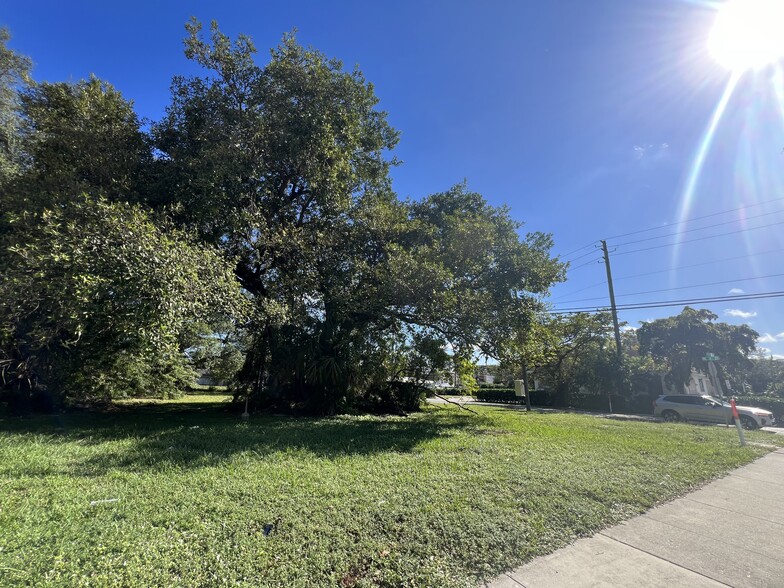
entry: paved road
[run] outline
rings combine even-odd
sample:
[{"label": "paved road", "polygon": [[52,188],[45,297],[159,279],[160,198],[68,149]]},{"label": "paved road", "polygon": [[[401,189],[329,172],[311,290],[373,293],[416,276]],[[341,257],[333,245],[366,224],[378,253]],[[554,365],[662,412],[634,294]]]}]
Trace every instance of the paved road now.
[{"label": "paved road", "polygon": [[550,555],[542,557],[487,584],[486,588],[647,587],[713,587],[718,586],[775,588],[784,586],[784,449],[780,449],[681,498],[651,510],[624,523],[577,542]]}]

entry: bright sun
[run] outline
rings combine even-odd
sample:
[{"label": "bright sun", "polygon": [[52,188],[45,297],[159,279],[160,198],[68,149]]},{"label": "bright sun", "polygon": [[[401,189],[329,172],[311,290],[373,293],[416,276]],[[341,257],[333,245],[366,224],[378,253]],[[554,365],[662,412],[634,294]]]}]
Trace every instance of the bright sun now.
[{"label": "bright sun", "polygon": [[740,72],[750,69],[758,69],[775,62],[784,57],[784,0],[728,0],[719,9],[708,43],[709,50],[713,56],[723,67],[736,72]]}]

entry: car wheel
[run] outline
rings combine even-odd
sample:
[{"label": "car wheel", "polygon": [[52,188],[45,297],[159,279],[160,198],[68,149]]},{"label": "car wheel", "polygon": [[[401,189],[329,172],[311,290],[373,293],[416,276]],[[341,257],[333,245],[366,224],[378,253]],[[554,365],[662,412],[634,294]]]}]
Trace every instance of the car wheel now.
[{"label": "car wheel", "polygon": [[756,429],[758,426],[757,422],[752,418],[746,415],[740,415],[741,424],[743,428],[749,430]]},{"label": "car wheel", "polygon": [[677,422],[681,420],[681,416],[676,411],[670,410],[666,410],[662,412],[663,419],[667,422]]}]

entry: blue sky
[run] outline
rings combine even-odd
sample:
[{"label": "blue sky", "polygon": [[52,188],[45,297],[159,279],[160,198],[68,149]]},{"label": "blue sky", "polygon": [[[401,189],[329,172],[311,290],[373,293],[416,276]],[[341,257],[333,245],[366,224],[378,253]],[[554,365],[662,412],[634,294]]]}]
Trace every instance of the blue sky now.
[{"label": "blue sky", "polygon": [[[297,28],[299,41],[362,69],[402,137],[395,154],[404,163],[393,171],[394,187],[401,196],[418,198],[464,181],[495,205],[509,205],[513,217],[526,223],[526,229],[553,233],[556,252],[573,261],[567,282],[554,287],[551,299],[557,309],[606,305],[605,275],[595,243],[604,238],[609,243],[618,304],[717,297],[740,292],[751,294],[784,290],[784,146],[781,68],[744,73],[726,93],[732,76],[713,60],[705,47],[716,13],[716,3],[681,0],[641,0],[465,1],[461,0],[198,2],[0,1],[0,22],[12,29],[12,48],[33,57],[37,81],[77,80],[95,74],[117,86],[145,118],[159,119],[168,103],[171,76],[199,73],[182,55],[183,25],[192,14],[206,23],[215,18],[227,35],[251,34],[263,63],[284,32]],[[730,323],[749,323],[762,335],[760,346],[784,356],[784,298],[699,303]],[[631,325],[680,312],[678,307],[622,310],[620,318]],[[715,119],[713,136],[706,142],[706,133]]]}]

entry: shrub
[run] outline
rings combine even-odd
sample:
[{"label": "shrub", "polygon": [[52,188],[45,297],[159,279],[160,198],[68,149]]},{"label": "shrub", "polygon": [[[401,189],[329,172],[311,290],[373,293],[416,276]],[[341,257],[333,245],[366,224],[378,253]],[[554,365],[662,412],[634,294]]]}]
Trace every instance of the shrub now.
[{"label": "shrub", "polygon": [[442,396],[450,396],[454,395],[461,396],[465,396],[472,395],[467,391],[462,389],[456,388],[436,388],[431,390],[431,392]]},{"label": "shrub", "polygon": [[565,403],[559,401],[559,396],[555,391],[549,390],[530,390],[531,400],[531,404],[535,406],[547,407],[560,406],[565,406]]},{"label": "shrub", "polygon": [[771,411],[778,422],[784,415],[784,399],[762,396],[737,396],[736,399],[736,403],[740,405],[747,405],[762,408]]},{"label": "shrub", "polygon": [[494,389],[488,388],[480,388],[476,393],[476,399],[485,402],[511,403],[512,404],[525,402],[525,398],[516,396],[514,389],[504,388],[498,388]]}]

